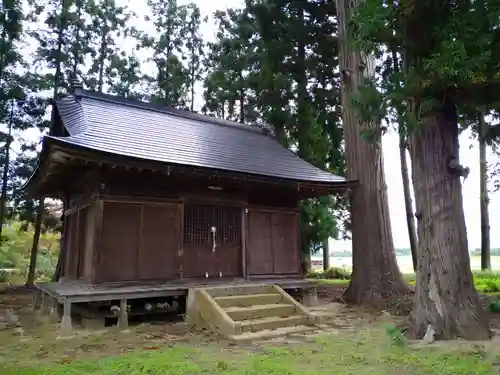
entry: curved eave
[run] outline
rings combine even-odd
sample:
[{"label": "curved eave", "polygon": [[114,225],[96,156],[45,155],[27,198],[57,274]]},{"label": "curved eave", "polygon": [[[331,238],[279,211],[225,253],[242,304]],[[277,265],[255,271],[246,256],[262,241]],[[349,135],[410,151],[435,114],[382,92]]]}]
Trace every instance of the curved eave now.
[{"label": "curved eave", "polygon": [[101,164],[103,163],[108,164],[119,165],[125,167],[136,167],[140,169],[147,169],[159,171],[170,171],[170,168],[181,170],[194,170],[198,173],[241,180],[247,182],[278,184],[296,188],[304,198],[310,198],[333,194],[345,191],[353,188],[357,185],[357,181],[351,180],[323,181],[312,181],[278,178],[274,178],[270,176],[258,175],[222,170],[218,170],[206,168],[172,164],[129,156],[125,156],[72,143],[60,138],[45,136],[43,142],[39,162],[33,174],[21,188],[31,195],[36,196],[40,196],[49,193],[42,185],[47,177],[46,173],[54,161],[54,157],[52,147],[55,146],[63,151],[69,152],[76,158]]},{"label": "curved eave", "polygon": [[44,137],[42,144],[42,149],[40,153],[37,165],[33,173],[28,179],[20,188],[20,190],[25,191],[28,195],[35,196],[37,195],[37,184],[40,179],[40,171],[43,167],[43,166],[46,161],[49,154],[49,150],[50,144],[48,138]]}]

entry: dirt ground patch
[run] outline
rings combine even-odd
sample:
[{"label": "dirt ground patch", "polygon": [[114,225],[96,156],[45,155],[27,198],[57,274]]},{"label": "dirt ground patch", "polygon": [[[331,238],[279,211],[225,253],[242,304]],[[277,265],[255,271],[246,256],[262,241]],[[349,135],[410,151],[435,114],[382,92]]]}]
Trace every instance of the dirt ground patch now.
[{"label": "dirt ground patch", "polygon": [[345,286],[332,284],[332,285],[327,284],[325,285],[319,285],[317,288],[317,294],[319,300],[326,303],[339,301],[341,297],[346,288]]},{"label": "dirt ground patch", "polygon": [[190,333],[183,322],[169,323],[159,321],[132,325],[128,332],[120,332],[114,327],[97,330],[86,330],[76,327],[74,338],[61,340],[57,338],[59,325],[49,323],[48,316],[32,311],[32,297],[29,292],[0,294],[0,334],[0,373],[29,375],[48,374],[158,374],[181,375],[211,374],[254,375],[260,374],[293,375],[353,374],[364,375],[429,375],[492,374],[499,356],[500,338],[487,343],[447,342],[424,347],[419,343],[410,343],[404,348],[394,346],[386,332],[386,327],[395,325],[400,318],[385,311],[373,312],[332,302],[340,292],[338,286],[321,296],[320,304],[310,310],[323,318],[321,323],[316,330],[271,340],[234,345],[207,332],[199,334]]},{"label": "dirt ground patch", "polygon": [[[0,294],[0,366],[5,363],[10,365],[49,362],[64,362],[82,359],[109,357],[137,350],[155,350],[180,343],[198,346],[216,342],[218,346],[234,347],[208,332],[204,334],[195,334],[188,332],[187,325],[182,322],[168,323],[159,321],[143,323],[131,326],[128,332],[124,333],[113,327],[97,330],[82,329],[75,325],[75,337],[71,339],[58,339],[58,324],[50,324],[48,316],[32,309],[32,294],[27,290],[19,294],[9,293]],[[320,305],[312,309],[314,313],[321,315],[323,324],[316,331],[283,339],[278,339],[273,342],[293,342],[310,341],[322,333],[336,334],[340,331],[353,331],[374,323],[378,318],[345,306],[339,303],[326,303],[322,300]],[[259,345],[264,343],[252,343]]]}]

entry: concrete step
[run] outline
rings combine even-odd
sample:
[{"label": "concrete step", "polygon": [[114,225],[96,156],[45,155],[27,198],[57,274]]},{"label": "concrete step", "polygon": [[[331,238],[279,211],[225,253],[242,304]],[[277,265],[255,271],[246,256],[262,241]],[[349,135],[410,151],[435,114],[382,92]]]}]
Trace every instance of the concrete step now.
[{"label": "concrete step", "polygon": [[218,297],[214,298],[215,302],[222,308],[233,307],[246,307],[256,305],[276,304],[282,302],[282,295],[275,293],[265,293],[261,294],[239,295],[234,295]]},{"label": "concrete step", "polygon": [[227,338],[232,341],[239,342],[254,341],[267,340],[290,335],[303,333],[313,331],[318,328],[313,326],[299,325],[300,326],[295,326],[280,328],[272,330],[264,330],[256,332],[246,332],[241,334],[235,335],[231,335]]},{"label": "concrete step", "polygon": [[296,313],[296,306],[289,304],[265,304],[263,305],[255,305],[244,307],[233,307],[225,308],[224,310],[233,320],[238,321],[271,317],[287,317]]},{"label": "concrete step", "polygon": [[242,321],[241,325],[242,333],[247,332],[256,332],[264,330],[270,330],[287,327],[302,325],[307,325],[309,321],[308,317],[304,315],[292,315],[294,316],[282,317],[270,317],[257,319],[247,320]]}]

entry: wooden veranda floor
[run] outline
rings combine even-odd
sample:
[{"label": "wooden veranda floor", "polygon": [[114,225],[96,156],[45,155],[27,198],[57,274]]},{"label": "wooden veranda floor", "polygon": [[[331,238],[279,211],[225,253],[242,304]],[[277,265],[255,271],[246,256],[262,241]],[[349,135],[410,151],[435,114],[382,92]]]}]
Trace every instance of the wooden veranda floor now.
[{"label": "wooden veranda floor", "polygon": [[190,288],[201,288],[205,286],[228,286],[257,284],[275,284],[286,290],[297,289],[307,289],[316,287],[316,282],[299,278],[291,279],[271,279],[246,280],[242,279],[228,280],[226,281],[218,279],[210,280],[197,280],[173,281],[162,283],[131,283],[123,284],[107,283],[94,285],[84,281],[74,281],[39,283],[35,284],[38,290],[56,299],[60,302],[68,301],[73,303],[115,300],[122,299],[133,299],[187,295]]}]

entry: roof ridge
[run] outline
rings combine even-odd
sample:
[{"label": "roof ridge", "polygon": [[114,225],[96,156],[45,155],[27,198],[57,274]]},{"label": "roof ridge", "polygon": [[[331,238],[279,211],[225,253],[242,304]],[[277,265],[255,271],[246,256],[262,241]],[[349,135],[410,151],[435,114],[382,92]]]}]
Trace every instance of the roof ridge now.
[{"label": "roof ridge", "polygon": [[174,116],[213,124],[223,126],[231,127],[246,131],[274,137],[275,135],[273,125],[256,123],[248,124],[243,124],[233,121],[218,118],[186,110],[181,110],[139,100],[112,95],[89,90],[79,90],[78,93],[74,93],[71,95],[77,99],[81,98],[85,98],[104,101],[110,103],[147,110]]}]

